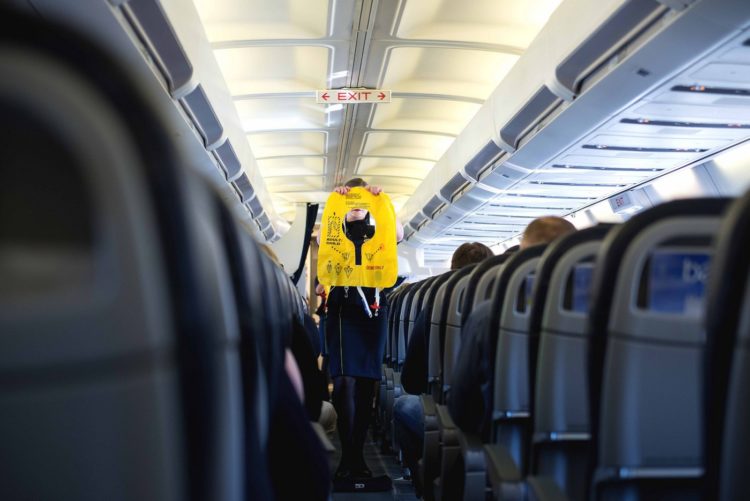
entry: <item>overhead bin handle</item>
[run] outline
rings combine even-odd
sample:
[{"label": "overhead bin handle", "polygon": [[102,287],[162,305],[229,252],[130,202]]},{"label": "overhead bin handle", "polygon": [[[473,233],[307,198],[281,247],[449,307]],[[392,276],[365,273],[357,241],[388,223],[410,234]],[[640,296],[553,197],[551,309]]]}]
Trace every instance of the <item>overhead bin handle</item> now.
[{"label": "overhead bin handle", "polygon": [[662,5],[658,0],[630,0],[624,4],[565,59],[556,69],[555,75],[559,84],[574,95],[578,95],[582,81],[607,59],[612,54],[669,11],[669,7]]}]

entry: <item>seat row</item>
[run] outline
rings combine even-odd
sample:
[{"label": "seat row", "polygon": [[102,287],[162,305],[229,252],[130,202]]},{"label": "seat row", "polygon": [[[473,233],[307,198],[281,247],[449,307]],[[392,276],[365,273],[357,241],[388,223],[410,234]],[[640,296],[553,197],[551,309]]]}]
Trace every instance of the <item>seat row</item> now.
[{"label": "seat row", "polygon": [[[601,225],[576,232],[547,245],[532,247],[399,288],[392,297],[385,387],[398,395],[398,374],[414,319],[422,309],[430,309],[429,392],[422,397],[424,416],[424,450],[419,474],[427,499],[742,499],[748,470],[747,383],[748,290],[750,229],[750,194],[739,200],[703,199],[672,201],[641,213],[621,225]],[[488,327],[493,372],[487,386],[489,408],[473,407],[461,413],[462,429],[447,408],[471,401],[464,393],[478,390],[457,379],[456,368],[464,345],[477,334],[462,328],[471,316],[481,316]],[[392,419],[392,398],[382,404],[383,423]]]},{"label": "seat row", "polygon": [[244,500],[273,498],[268,459],[272,411],[283,394],[284,353],[293,320],[304,314],[304,303],[289,279],[262,251],[218,193],[179,156],[166,132],[165,123],[126,70],[87,40],[62,28],[2,11],[0,15],[0,141],[4,155],[0,173],[0,497],[5,500],[38,499]]}]

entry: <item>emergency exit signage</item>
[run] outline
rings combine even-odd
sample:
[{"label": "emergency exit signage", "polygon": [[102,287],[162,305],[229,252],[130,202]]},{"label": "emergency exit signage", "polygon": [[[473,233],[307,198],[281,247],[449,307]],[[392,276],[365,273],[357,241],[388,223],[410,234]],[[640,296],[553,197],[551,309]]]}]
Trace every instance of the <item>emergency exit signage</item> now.
[{"label": "emergency exit signage", "polygon": [[391,90],[361,89],[330,89],[328,90],[320,90],[316,91],[316,102],[326,104],[359,104],[382,103],[391,103]]}]

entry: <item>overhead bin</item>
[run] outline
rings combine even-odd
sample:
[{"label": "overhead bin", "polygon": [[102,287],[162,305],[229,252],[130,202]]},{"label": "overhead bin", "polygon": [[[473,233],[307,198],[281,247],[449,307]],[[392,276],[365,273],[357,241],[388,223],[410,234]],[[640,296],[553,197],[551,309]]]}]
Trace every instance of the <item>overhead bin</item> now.
[{"label": "overhead bin", "polygon": [[228,139],[220,146],[214,150],[216,156],[226,176],[227,180],[233,180],[241,173],[242,167],[231,143]]},{"label": "overhead bin", "polygon": [[239,192],[243,203],[255,197],[255,193],[247,176],[248,175],[242,174],[233,182],[233,184]]},{"label": "overhead bin", "polygon": [[189,84],[193,75],[193,67],[158,0],[114,0],[113,4],[122,4],[122,10],[128,20],[149,52],[150,56],[160,69],[164,78],[168,84],[170,94],[174,97]]},{"label": "overhead bin", "polygon": [[224,130],[222,125],[208,99],[201,85],[198,86],[182,98],[181,102],[184,108],[191,118],[198,132],[203,139],[204,145],[207,150],[215,149],[223,138]]},{"label": "overhead bin", "polygon": [[215,78],[220,72],[210,45],[204,34],[203,27],[193,4],[177,0],[110,0],[110,4],[121,12],[145,50],[145,58],[152,61],[166,84],[168,94],[183,112],[185,120],[191,124],[204,148],[238,194],[244,204],[253,198],[261,207],[254,214],[265,212],[269,220],[284,225],[275,213],[239,119],[233,100],[223,80]]},{"label": "overhead bin", "polygon": [[[399,215],[408,220],[437,192],[450,202],[430,217],[411,238],[429,241],[448,234],[454,226],[473,221],[486,205],[497,206],[491,211],[499,225],[512,215],[504,211],[508,197],[519,197],[512,205],[533,211],[537,202],[547,214],[568,214],[675,169],[689,165],[750,138],[750,82],[737,76],[750,74],[750,47],[745,43],[750,22],[750,3],[743,0],[697,0],[689,3],[648,0],[567,0],[557,9],[538,36],[423,182]],[[463,199],[465,218],[456,220],[450,206]],[[488,200],[486,192],[495,193]]]}]

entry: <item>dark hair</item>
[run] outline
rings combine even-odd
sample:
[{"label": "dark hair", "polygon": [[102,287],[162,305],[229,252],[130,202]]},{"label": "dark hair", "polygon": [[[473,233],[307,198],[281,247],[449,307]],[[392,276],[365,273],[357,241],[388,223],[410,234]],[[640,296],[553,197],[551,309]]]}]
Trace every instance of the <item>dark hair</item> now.
[{"label": "dark hair", "polygon": [[346,182],[344,186],[351,188],[356,187],[366,187],[369,185],[361,178],[353,178]]},{"label": "dark hair", "polygon": [[521,244],[524,248],[535,245],[548,243],[566,234],[576,231],[575,226],[567,220],[557,216],[545,216],[533,220],[526,228],[523,235]]},{"label": "dark hair", "polygon": [[458,247],[454,252],[451,261],[451,269],[455,270],[468,265],[479,262],[493,255],[492,250],[484,244],[477,242],[465,243]]}]

